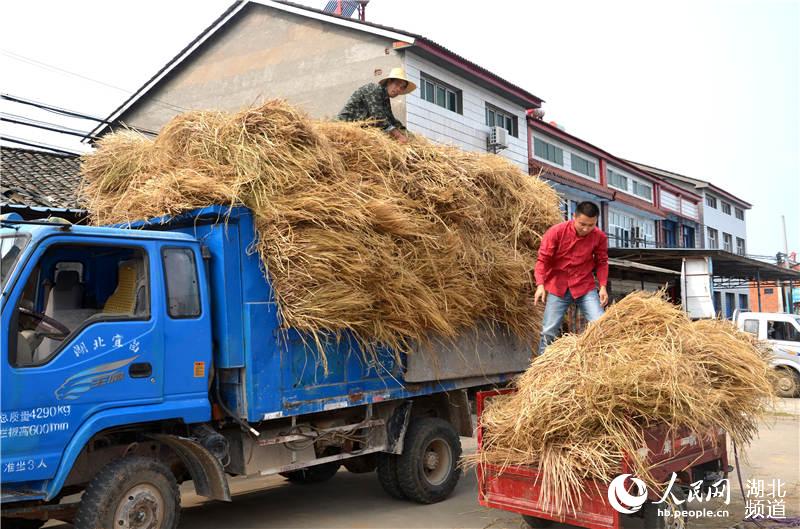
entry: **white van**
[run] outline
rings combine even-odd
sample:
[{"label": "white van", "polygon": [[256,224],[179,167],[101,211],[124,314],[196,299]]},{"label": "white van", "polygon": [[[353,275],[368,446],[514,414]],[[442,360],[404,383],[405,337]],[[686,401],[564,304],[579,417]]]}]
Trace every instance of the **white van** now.
[{"label": "white van", "polygon": [[779,396],[786,397],[800,397],[800,316],[784,313],[746,312],[736,310],[733,316],[733,320],[740,329],[752,334],[761,340],[772,344],[774,355],[772,364],[778,371],[779,376],[776,382],[776,391]]}]

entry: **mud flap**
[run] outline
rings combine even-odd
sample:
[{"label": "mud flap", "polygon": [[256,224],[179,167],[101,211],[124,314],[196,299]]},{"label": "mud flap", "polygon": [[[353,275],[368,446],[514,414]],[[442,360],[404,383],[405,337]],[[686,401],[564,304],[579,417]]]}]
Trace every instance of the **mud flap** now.
[{"label": "mud flap", "polygon": [[223,501],[231,501],[230,492],[225,473],[219,460],[198,443],[188,438],[164,434],[149,434],[148,437],[160,442],[174,450],[188,470],[193,481],[196,493],[201,496]]}]

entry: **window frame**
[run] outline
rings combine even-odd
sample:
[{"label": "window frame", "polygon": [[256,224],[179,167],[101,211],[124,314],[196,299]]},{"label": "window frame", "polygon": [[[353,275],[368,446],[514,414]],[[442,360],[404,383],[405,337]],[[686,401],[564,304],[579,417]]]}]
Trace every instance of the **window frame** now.
[{"label": "window frame", "polygon": [[504,124],[503,128],[511,135],[516,138],[519,138],[518,119],[516,115],[488,102],[485,102],[485,125],[490,127],[497,126],[495,121],[494,125],[489,124],[489,114],[492,113],[496,115],[494,116],[500,115],[510,120],[512,131],[508,131]]},{"label": "window frame", "polygon": [[733,253],[733,238],[732,234],[724,232],[723,233],[723,250],[730,252],[728,253]]},{"label": "window frame", "polygon": [[[709,242],[709,249],[719,249],[719,232],[716,228],[707,227],[707,238]],[[714,244],[711,243],[713,239]],[[712,234],[714,235],[712,238]]]},{"label": "window frame", "polygon": [[717,198],[711,195],[706,195],[705,198],[706,206],[714,209],[718,209],[718,203]]},{"label": "window frame", "polygon": [[733,214],[732,213],[732,208],[731,204],[723,201],[721,203],[721,210],[724,214],[729,215]]},{"label": "window frame", "polygon": [[[22,281],[22,290],[13,305],[14,312],[10,319],[7,340],[8,353],[5,359],[6,363],[13,369],[25,369],[41,367],[47,365],[60,355],[73,338],[81,333],[88,327],[97,323],[120,321],[145,322],[151,321],[153,312],[151,283],[152,279],[152,270],[150,264],[150,253],[145,245],[139,246],[128,244],[111,244],[99,240],[75,243],[69,241],[63,242],[55,241],[42,247],[41,251],[35,250],[25,263],[17,263],[26,266],[29,262],[34,261],[34,268],[27,277],[18,276],[14,288]],[[46,253],[59,246],[84,247],[105,247],[138,251],[142,254],[144,264],[146,309],[143,314],[130,316],[118,314],[106,314],[99,312],[94,314],[85,320],[61,340],[58,347],[39,363],[21,365],[17,363],[18,346],[17,339],[19,332],[19,313],[18,309],[28,282],[35,274],[37,285],[41,283],[41,268],[39,264]],[[37,286],[36,298],[41,295]],[[12,353],[14,358],[12,363]]]},{"label": "window frame", "polygon": [[[432,104],[445,110],[453,112],[463,116],[463,91],[456,87],[424,72],[420,72],[419,96],[421,100]],[[444,90],[444,105],[437,104],[437,96],[440,88]],[[448,92],[454,94],[455,98],[455,109],[449,108],[450,98]],[[426,83],[432,85],[432,98],[428,100],[428,89]]]},{"label": "window frame", "polygon": [[744,221],[744,211],[742,208],[736,207],[734,208],[735,218],[739,220]]},{"label": "window frame", "polygon": [[[800,331],[791,322],[782,320],[766,320],[767,329],[767,333],[766,340],[772,340],[786,342],[800,343]],[[792,334],[797,338],[795,339],[788,339],[788,337],[780,338],[769,337],[769,324],[773,322],[773,325],[781,324],[790,329]]]},{"label": "window frame", "polygon": [[[564,167],[564,149],[553,143],[544,140],[534,135],[534,157],[549,163]],[[556,160],[552,160],[546,156],[549,147],[553,148],[555,153],[560,153],[560,162]],[[545,156],[537,155],[537,143],[545,145]]]},{"label": "window frame", "polygon": [[[743,324],[742,331],[751,334],[758,338],[759,334],[760,326],[760,320],[750,318],[752,319],[744,319]],[[748,329],[748,324],[752,324],[750,323],[755,323],[755,333]]]},{"label": "window frame", "polygon": [[[202,298],[200,284],[200,274],[194,249],[189,246],[166,245],[161,247],[161,262],[163,274],[164,290],[165,295],[164,299],[167,316],[171,319],[178,320],[193,320],[202,318],[203,314]],[[171,313],[170,305],[169,282],[165,260],[167,252],[175,250],[187,251],[191,256],[194,267],[194,271],[197,285],[197,301],[198,313],[189,315],[180,315],[176,316]]]},{"label": "window frame", "polygon": [[[577,153],[570,152],[570,168],[574,171],[579,173],[597,182],[598,178],[598,171],[597,164],[593,161]],[[573,163],[574,158],[577,158],[582,161],[586,163],[587,167],[591,167],[593,174],[576,169]]]},{"label": "window frame", "polygon": [[[746,255],[746,240],[740,237],[736,237],[736,253],[743,256]],[[741,248],[741,253],[740,250],[740,246]],[[741,241],[741,246],[740,244]]]}]

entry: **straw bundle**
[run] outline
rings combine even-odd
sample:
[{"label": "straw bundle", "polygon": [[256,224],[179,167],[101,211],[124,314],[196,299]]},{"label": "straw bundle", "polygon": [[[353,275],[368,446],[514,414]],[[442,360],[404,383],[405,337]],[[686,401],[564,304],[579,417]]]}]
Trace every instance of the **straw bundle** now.
[{"label": "straw bundle", "polygon": [[501,157],[467,152],[416,138],[402,146],[378,130],[353,123],[315,122],[280,100],[232,115],[219,112],[192,112],[175,117],[152,142],[129,131],[110,135],[99,141],[98,150],[83,159],[84,185],[80,193],[96,224],[115,223],[182,212],[214,203],[248,206],[255,214],[258,235],[257,248],[270,278],[283,325],[310,333],[318,345],[348,330],[367,349],[385,345],[404,352],[433,335],[450,339],[481,320],[506,327],[531,344],[537,342],[540,311],[534,308],[531,275],[541,237],[547,228],[560,220],[557,195],[546,183],[523,172]]},{"label": "straw bundle", "polygon": [[542,502],[558,514],[574,510],[585,479],[608,483],[619,473],[624,453],[633,458],[631,472],[656,487],[641,449],[645,444],[641,429],[656,425],[667,425],[672,432],[686,426],[701,439],[712,428],[723,428],[738,444],[747,444],[754,434],[772,394],[767,356],[751,339],[728,322],[716,320],[690,321],[680,310],[656,293],[636,292],[610,307],[604,316],[579,335],[567,335],[554,342],[515,383],[518,393],[492,399],[482,418],[483,450],[467,462],[481,464],[538,466],[542,473]]}]

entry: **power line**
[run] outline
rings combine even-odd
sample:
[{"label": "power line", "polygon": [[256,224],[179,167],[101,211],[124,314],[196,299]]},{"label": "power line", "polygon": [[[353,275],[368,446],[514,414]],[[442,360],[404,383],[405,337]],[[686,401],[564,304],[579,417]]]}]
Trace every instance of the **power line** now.
[{"label": "power line", "polygon": [[81,153],[64,150],[64,149],[40,142],[31,142],[12,136],[0,136],[0,141],[5,141],[27,146],[37,148],[44,149],[68,155],[77,156],[81,155]]},{"label": "power line", "polygon": [[60,127],[56,125],[27,118],[21,116],[17,116],[9,114],[0,114],[0,121],[7,122],[14,124],[31,127],[58,133],[80,137],[87,137],[87,133],[76,129],[72,129],[65,127]]},{"label": "power line", "polygon": [[[37,101],[9,94],[0,94],[0,99],[7,100],[19,104],[31,106],[50,112],[61,115],[83,119],[111,125],[113,122],[75,111],[59,107],[54,106]],[[142,128],[138,128],[126,125],[127,128],[145,134],[157,135],[157,132]],[[95,138],[96,137],[90,136],[86,132],[85,137]]]},{"label": "power line", "polygon": [[[108,87],[125,93],[131,95],[134,91],[124,88],[102,81],[62,68],[34,59],[27,57],[5,50],[0,50],[0,53],[14,59],[40,68],[57,72],[72,76]],[[187,111],[188,109],[168,102],[157,99],[152,100],[179,111]]]}]

